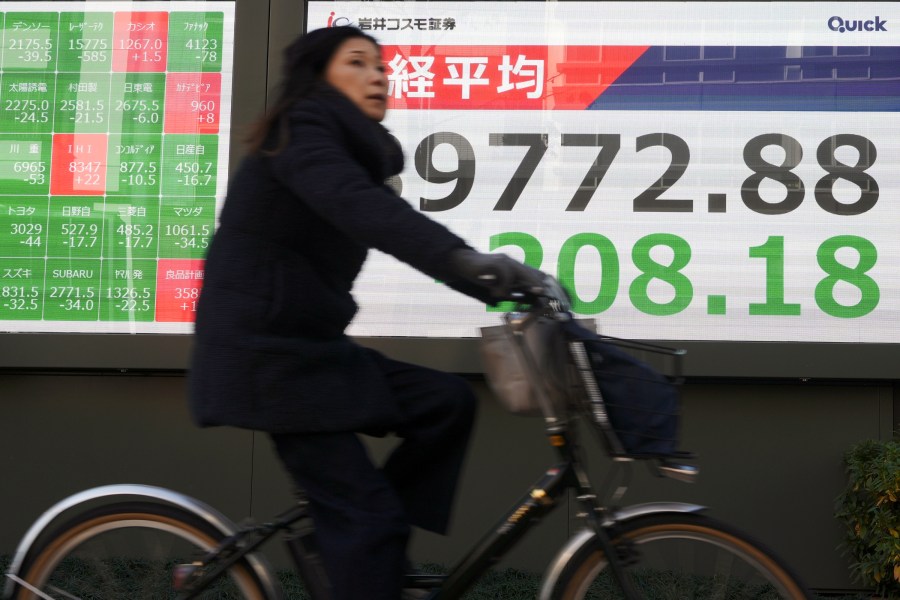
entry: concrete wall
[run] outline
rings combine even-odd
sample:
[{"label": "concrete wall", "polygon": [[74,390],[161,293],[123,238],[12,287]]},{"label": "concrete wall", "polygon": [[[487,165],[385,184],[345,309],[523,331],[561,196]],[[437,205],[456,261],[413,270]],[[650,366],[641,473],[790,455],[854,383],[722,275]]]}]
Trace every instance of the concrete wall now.
[{"label": "concrete wall", "polygon": [[[44,374],[0,372],[0,554],[10,554],[30,523],[56,500],[77,491],[101,484],[130,482],[168,486],[211,503],[237,521],[251,515],[262,520],[290,505],[290,487],[264,435],[229,429],[199,430],[190,423],[185,406],[185,380],[182,375]],[[652,477],[642,465],[634,464],[632,486],[625,503],[653,500],[680,500],[708,505],[711,514],[753,533],[789,561],[814,588],[850,588],[846,561],[839,553],[840,530],[832,515],[833,502],[844,482],[841,454],[858,439],[888,437],[894,422],[893,391],[890,384],[765,383],[760,382],[692,383],[684,387],[683,447],[699,453],[702,479],[694,486]],[[412,549],[413,560],[453,564],[555,459],[545,440],[540,420],[508,416],[493,403],[480,380],[472,380],[483,401],[451,534],[447,539],[417,533]],[[565,506],[531,533],[504,564],[539,572],[576,525]],[[585,439],[591,468],[599,485],[610,465],[597,446]],[[376,457],[387,451],[391,441],[372,444]],[[277,559],[281,549],[269,548]]]}]

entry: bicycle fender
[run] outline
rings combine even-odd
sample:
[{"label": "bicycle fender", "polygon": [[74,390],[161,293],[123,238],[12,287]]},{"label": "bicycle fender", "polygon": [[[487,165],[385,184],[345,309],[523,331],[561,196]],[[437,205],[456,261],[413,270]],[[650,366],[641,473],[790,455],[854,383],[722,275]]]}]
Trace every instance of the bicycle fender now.
[{"label": "bicycle fender", "polygon": [[[27,555],[43,532],[57,519],[67,512],[80,506],[89,504],[93,506],[129,499],[143,499],[173,506],[191,513],[209,524],[226,536],[236,533],[238,529],[233,522],[216,509],[200,501],[169,489],[141,484],[115,484],[93,488],[76,493],[56,503],[46,511],[33,523],[20,542],[7,571],[7,575],[20,576],[19,572]],[[264,588],[268,597],[275,598],[281,597],[274,570],[265,558],[256,554],[247,554],[246,560]],[[7,576],[2,598],[7,599],[12,598],[17,584],[13,579]]]},{"label": "bicycle fender", "polygon": [[[550,600],[554,589],[565,567],[574,556],[586,545],[590,543],[596,535],[594,531],[588,528],[583,528],[574,534],[551,561],[543,576],[537,600]],[[633,505],[617,510],[604,521],[604,527],[610,526],[617,522],[630,520],[637,517],[654,514],[675,513],[696,513],[705,510],[704,506],[677,502],[654,502]]]}]

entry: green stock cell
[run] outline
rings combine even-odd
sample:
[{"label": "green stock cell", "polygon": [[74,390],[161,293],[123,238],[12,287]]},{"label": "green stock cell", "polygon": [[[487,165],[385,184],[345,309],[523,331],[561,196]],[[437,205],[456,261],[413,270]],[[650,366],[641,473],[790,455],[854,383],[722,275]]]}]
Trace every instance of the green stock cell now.
[{"label": "green stock cell", "polygon": [[47,256],[59,258],[100,258],[102,253],[103,227],[103,205],[88,197],[80,196],[69,197],[55,196],[51,198],[49,214]]},{"label": "green stock cell", "polygon": [[49,197],[0,197],[0,257],[43,258],[46,254],[48,234],[47,230]]},{"label": "green stock cell", "polygon": [[54,130],[60,133],[104,133],[108,130],[111,111],[109,98],[110,90],[110,78],[109,74],[87,73],[61,73],[57,76],[56,89],[56,110]]},{"label": "green stock cell", "polygon": [[109,132],[149,134],[161,133],[163,129],[166,78],[164,73],[113,73],[111,77],[110,104],[111,110]]},{"label": "green stock cell", "polygon": [[159,197],[129,197],[118,198],[108,197],[106,203],[104,225],[104,251],[103,256],[107,259],[157,259],[159,240]]},{"label": "green stock cell", "polygon": [[218,139],[216,135],[169,134],[164,141],[162,168],[163,172],[162,183],[162,192],[163,196],[194,197],[215,196],[217,184],[218,149]]},{"label": "green stock cell", "polygon": [[103,277],[100,292],[100,321],[125,321],[148,322],[153,321],[155,317],[156,289],[156,268],[157,264],[155,260],[108,260],[103,263]]},{"label": "green stock cell", "polygon": [[0,320],[40,320],[42,316],[44,300],[43,288],[45,263],[43,259],[22,259],[18,260],[4,260],[0,272]]},{"label": "green stock cell", "polygon": [[49,133],[53,132],[55,104],[55,77],[53,73],[4,73],[2,77],[2,91],[0,97],[0,135],[7,133]]},{"label": "green stock cell", "polygon": [[0,56],[0,70],[9,71],[53,71],[56,67],[57,47],[56,43],[58,31],[59,12],[7,12],[3,27],[3,47]]},{"label": "green stock cell", "polygon": [[218,12],[172,12],[169,17],[168,60],[168,71],[173,72],[219,72],[222,67],[222,54],[224,13]]},{"label": "green stock cell", "polygon": [[0,132],[0,198],[7,195],[24,196],[48,195],[50,184],[52,135],[5,135]]},{"label": "green stock cell", "polygon": [[107,72],[111,71],[113,36],[113,13],[67,12],[60,15],[57,71],[62,72]]},{"label": "green stock cell", "polygon": [[101,270],[101,261],[84,259],[48,259],[45,274],[44,320],[65,321],[96,321],[99,315]]},{"label": "green stock cell", "polygon": [[197,198],[167,198],[163,200],[160,212],[160,242],[159,253],[161,258],[184,258],[199,259],[205,256],[215,225],[215,197],[199,197]]},{"label": "green stock cell", "polygon": [[158,195],[160,187],[162,135],[109,135],[107,162],[106,193],[110,196],[141,196]]}]

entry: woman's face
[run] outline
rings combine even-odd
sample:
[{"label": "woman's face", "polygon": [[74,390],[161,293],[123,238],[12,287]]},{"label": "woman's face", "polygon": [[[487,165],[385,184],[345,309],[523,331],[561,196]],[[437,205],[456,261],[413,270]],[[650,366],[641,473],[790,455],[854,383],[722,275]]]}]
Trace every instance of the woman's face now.
[{"label": "woman's face", "polygon": [[388,82],[386,77],[379,47],[366,38],[355,37],[347,40],[337,49],[325,69],[324,77],[327,82],[345,95],[368,117],[380,123],[386,115]]}]

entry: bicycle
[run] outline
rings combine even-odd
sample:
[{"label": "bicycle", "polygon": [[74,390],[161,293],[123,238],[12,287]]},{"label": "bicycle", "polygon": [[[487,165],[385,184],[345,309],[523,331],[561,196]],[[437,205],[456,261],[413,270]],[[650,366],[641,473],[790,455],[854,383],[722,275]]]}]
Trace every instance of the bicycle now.
[{"label": "bicycle", "polygon": [[[574,395],[552,388],[539,370],[548,366],[536,363],[522,334],[535,322],[552,325],[572,319],[564,291],[550,278],[543,294],[534,296],[505,316],[504,327],[516,342],[511,346],[524,362],[529,387],[535,391],[549,441],[559,455],[559,463],[552,465],[486,535],[445,575],[409,574],[405,586],[428,600],[454,600],[460,597],[544,516],[564,501],[572,489],[580,507],[581,528],[565,543],[542,576],[538,600],[584,600],[618,594],[627,599],[648,598],[661,591],[665,598],[811,598],[810,593],[786,564],[749,536],[703,513],[706,508],[686,503],[658,502],[615,508],[602,502],[580,457],[576,421],[586,421],[618,463],[646,462],[656,474],[688,482],[695,480],[699,470],[683,455],[630,457],[611,422],[589,368],[582,340],[566,339],[567,366],[550,366],[577,374]],[[20,543],[6,576],[4,600],[50,600],[100,598],[240,598],[267,600],[282,598],[278,577],[258,548],[281,532],[308,593],[316,600],[330,599],[329,585],[315,547],[313,523],[302,494],[293,506],[267,523],[239,526],[205,503],[168,489],[123,483],[76,493],[51,507],[32,525]]]}]

